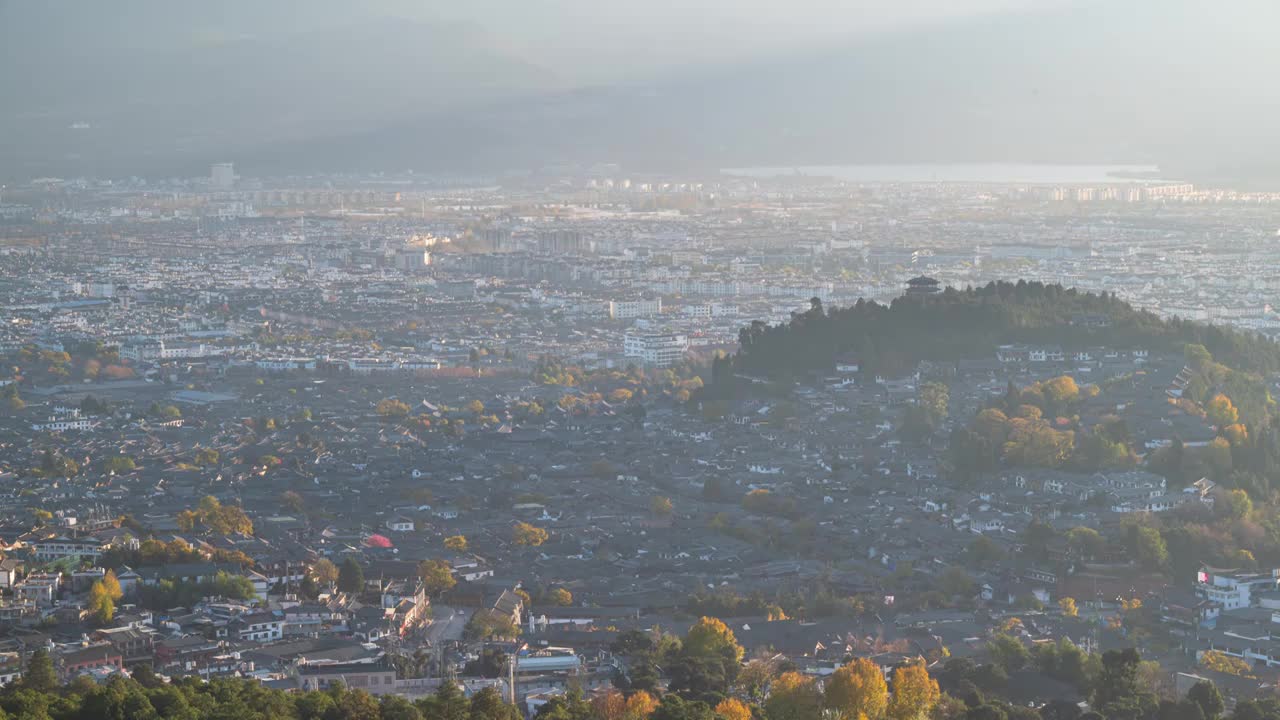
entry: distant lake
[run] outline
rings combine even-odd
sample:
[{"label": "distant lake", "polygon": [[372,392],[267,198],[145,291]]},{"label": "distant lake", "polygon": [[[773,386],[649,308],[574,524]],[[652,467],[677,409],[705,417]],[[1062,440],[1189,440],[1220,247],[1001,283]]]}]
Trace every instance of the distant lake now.
[{"label": "distant lake", "polygon": [[867,165],[733,168],[721,170],[722,174],[761,178],[798,175],[817,177],[830,177],[851,182],[866,183],[975,183],[1000,184],[1093,184],[1160,180],[1159,168],[1155,166],[1133,165],[1057,165],[1023,164],[934,164],[920,165],[905,164],[901,165]]}]

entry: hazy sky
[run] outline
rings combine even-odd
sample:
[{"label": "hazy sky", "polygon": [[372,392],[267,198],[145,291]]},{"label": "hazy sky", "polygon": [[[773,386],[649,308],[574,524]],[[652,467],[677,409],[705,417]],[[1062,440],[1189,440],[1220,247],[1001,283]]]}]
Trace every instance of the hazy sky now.
[{"label": "hazy sky", "polygon": [[406,148],[418,152],[420,165],[522,165],[569,157],[741,164],[846,162],[993,161],[1183,162],[1202,166],[1280,166],[1280,139],[1273,130],[1280,111],[1280,48],[1272,37],[1280,22],[1280,0],[217,0],[49,0],[0,0],[0,47],[22,62],[0,63],[0,134],[15,140],[0,147],[0,171],[32,174],[197,167],[213,159],[262,157],[276,168],[332,155],[334,164],[399,162]]},{"label": "hazy sky", "polygon": [[575,74],[619,70],[642,73],[646,67],[681,65],[688,62],[736,59],[818,43],[828,43],[850,36],[992,12],[1045,9],[1065,4],[1067,0],[564,0],[472,0],[456,3],[441,3],[427,12],[480,24],[523,46],[518,48],[563,72]]},{"label": "hazy sky", "polygon": [[404,17],[427,23],[460,22],[482,32],[488,42],[555,71],[565,79],[603,80],[643,76],[658,69],[698,62],[720,62],[835,41],[846,37],[988,13],[1050,9],[1075,0],[461,0],[453,3],[442,0],[308,0],[304,3],[267,0],[221,0],[211,3],[177,0],[138,0],[41,3],[0,0],[0,26],[7,26],[16,39],[42,36],[52,48],[184,48],[346,26],[385,17]]}]

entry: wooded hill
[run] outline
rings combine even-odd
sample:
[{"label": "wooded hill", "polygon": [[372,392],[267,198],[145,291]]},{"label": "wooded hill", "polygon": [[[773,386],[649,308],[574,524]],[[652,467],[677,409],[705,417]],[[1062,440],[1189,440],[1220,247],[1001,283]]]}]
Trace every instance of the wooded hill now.
[{"label": "wooded hill", "polygon": [[1220,362],[1238,370],[1265,374],[1280,370],[1280,345],[1257,335],[1234,329],[1176,319],[1167,320],[1134,307],[1109,293],[1096,294],[1037,282],[999,282],[975,288],[949,288],[935,295],[898,297],[888,306],[862,299],[850,307],[825,309],[815,297],[808,311],[795,314],[789,323],[773,326],[757,321],[739,331],[740,349],[736,355],[714,362],[712,381],[725,384],[735,373],[778,379],[832,371],[839,358],[854,357],[865,372],[903,372],[921,361],[952,361],[993,357],[998,345],[1014,343],[1041,343],[1059,345],[1065,350],[1103,346],[1116,349],[1146,349],[1152,352],[1182,352],[1186,344],[1201,344]]}]

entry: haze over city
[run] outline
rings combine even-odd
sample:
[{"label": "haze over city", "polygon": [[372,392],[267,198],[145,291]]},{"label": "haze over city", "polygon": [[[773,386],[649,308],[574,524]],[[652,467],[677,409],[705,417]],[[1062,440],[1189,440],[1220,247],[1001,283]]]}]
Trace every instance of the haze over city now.
[{"label": "haze over city", "polygon": [[1038,0],[421,1],[0,2],[0,720],[1280,720],[1280,173],[1275,2]]}]

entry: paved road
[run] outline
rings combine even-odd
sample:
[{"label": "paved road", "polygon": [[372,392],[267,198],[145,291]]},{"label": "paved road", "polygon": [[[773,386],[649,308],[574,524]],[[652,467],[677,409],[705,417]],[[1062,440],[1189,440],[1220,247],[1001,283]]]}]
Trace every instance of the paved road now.
[{"label": "paved road", "polygon": [[470,612],[441,605],[432,605],[433,622],[426,630],[426,638],[435,646],[445,642],[458,640],[462,638],[464,628],[469,617]]}]

